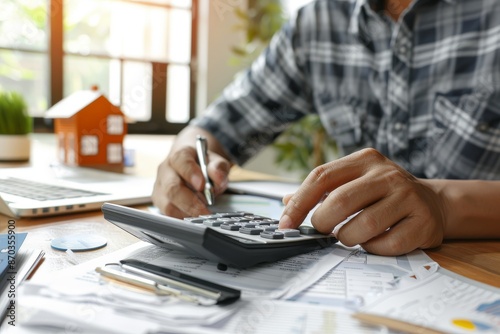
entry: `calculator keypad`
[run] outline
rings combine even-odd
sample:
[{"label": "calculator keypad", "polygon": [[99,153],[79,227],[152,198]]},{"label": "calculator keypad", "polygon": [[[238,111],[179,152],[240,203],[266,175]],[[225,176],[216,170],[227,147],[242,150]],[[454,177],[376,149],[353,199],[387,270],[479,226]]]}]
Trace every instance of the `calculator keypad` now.
[{"label": "calculator keypad", "polygon": [[235,233],[242,237],[249,236],[262,238],[264,240],[269,240],[296,239],[302,236],[312,236],[320,233],[310,226],[301,226],[296,229],[279,229],[279,220],[261,216],[246,212],[228,212],[226,213],[215,213],[211,215],[204,215],[197,217],[184,218],[184,221],[195,224],[199,224],[216,229],[228,232],[235,236]]}]

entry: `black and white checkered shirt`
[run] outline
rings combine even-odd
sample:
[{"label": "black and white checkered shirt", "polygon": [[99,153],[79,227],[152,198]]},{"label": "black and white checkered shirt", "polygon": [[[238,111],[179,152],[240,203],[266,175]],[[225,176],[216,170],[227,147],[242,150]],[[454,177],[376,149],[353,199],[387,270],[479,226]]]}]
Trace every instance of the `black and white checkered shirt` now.
[{"label": "black and white checkered shirt", "polygon": [[329,135],[335,138],[346,154],[362,147],[374,147],[418,177],[462,179],[500,179],[500,0],[416,0],[402,15],[398,23],[392,21],[369,0],[318,0],[304,7],[275,37],[268,48],[254,63],[248,72],[229,86],[218,100],[209,107],[206,114],[192,123],[205,128],[213,133],[237,162],[243,163],[263,146],[269,144],[290,123],[309,113],[318,113]]}]

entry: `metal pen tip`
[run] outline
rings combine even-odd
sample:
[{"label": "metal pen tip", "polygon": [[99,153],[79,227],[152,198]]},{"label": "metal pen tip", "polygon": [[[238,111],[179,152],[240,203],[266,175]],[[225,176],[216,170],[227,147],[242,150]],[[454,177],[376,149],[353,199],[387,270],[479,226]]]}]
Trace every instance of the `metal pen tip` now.
[{"label": "metal pen tip", "polygon": [[198,135],[196,142],[196,149],[197,155],[202,172],[205,182],[204,195],[206,199],[209,206],[214,205],[215,201],[215,194],[213,186],[208,174],[208,161],[207,142],[205,137]]},{"label": "metal pen tip", "polygon": [[204,192],[205,197],[209,206],[210,206],[214,205],[215,201],[215,196],[213,188],[211,184],[207,182],[205,185]]}]

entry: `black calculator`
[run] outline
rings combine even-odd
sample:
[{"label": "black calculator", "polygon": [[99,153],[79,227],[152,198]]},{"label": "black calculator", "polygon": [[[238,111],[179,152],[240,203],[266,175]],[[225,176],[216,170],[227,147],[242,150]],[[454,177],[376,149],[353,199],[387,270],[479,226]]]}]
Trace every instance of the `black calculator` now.
[{"label": "black calculator", "polygon": [[240,211],[230,212],[220,212],[202,216],[179,219],[106,202],[102,207],[105,219],[140,239],[155,245],[172,249],[178,249],[198,257],[205,258],[223,265],[244,268],[250,267],[260,263],[271,262],[330,246],[338,241],[333,235],[319,234],[312,226],[301,226],[297,229],[279,229],[277,219]]}]

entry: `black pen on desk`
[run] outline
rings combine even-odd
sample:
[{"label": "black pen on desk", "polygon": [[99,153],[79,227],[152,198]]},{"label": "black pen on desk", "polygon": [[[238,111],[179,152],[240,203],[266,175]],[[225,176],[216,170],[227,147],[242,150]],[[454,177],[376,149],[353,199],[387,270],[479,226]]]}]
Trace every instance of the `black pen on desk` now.
[{"label": "black pen on desk", "polygon": [[240,298],[241,291],[193,276],[179,272],[169,268],[162,267],[148,263],[133,259],[129,259],[120,261],[122,268],[148,278],[153,279],[158,282],[162,281],[166,284],[178,287],[210,299],[215,300],[217,304],[234,302]]},{"label": "black pen on desk", "polygon": [[209,206],[214,205],[215,201],[215,195],[214,188],[208,174],[208,163],[207,142],[205,137],[198,135],[196,139],[196,149],[197,155],[199,162],[205,181],[204,191],[204,195],[206,199]]},{"label": "black pen on desk", "polygon": [[190,295],[188,295],[180,291],[159,283],[151,279],[134,275],[129,273],[105,267],[98,267],[94,270],[102,276],[111,280],[112,280],[141,289],[160,295],[172,296],[185,301],[198,304],[207,305],[212,305],[216,302],[208,304],[202,300]]}]

